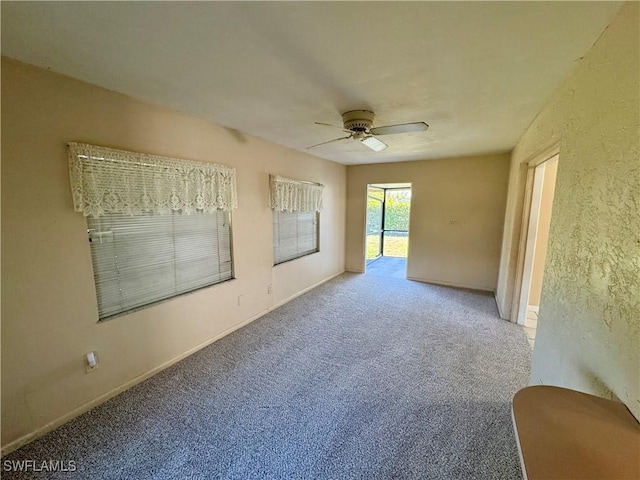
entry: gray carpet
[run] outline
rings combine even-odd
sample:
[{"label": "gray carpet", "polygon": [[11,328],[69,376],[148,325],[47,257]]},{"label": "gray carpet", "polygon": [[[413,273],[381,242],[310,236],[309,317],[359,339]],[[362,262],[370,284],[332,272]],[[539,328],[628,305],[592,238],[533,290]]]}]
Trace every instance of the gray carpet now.
[{"label": "gray carpet", "polygon": [[366,264],[366,275],[375,275],[406,279],[406,263],[407,259],[403,257],[395,257],[383,256]]},{"label": "gray carpet", "polygon": [[73,474],[32,473],[23,477],[3,471],[3,478],[179,479],[517,479],[521,475],[510,415],[510,399],[528,380],[530,352],[523,329],[498,319],[493,296],[476,292],[440,287],[390,277],[344,274],[263,317],[3,459],[68,460],[75,460],[78,470]]}]

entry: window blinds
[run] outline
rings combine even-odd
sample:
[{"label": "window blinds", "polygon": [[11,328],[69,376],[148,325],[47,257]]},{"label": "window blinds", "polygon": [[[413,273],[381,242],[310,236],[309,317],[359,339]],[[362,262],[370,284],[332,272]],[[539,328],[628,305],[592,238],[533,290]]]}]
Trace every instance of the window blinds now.
[{"label": "window blinds", "polygon": [[69,144],[70,175],[75,209],[87,216],[87,221],[98,307],[99,318],[103,319],[230,279],[233,274],[230,217],[230,209],[235,207],[235,171],[227,167],[122,151],[82,144]]},{"label": "window blinds", "polygon": [[274,264],[278,264],[303,256],[313,253],[318,252],[318,240],[319,224],[317,212],[283,212],[273,211],[273,218]]},{"label": "window blinds", "polygon": [[227,212],[217,212],[213,214],[199,213],[191,215],[184,214],[127,216],[120,214],[109,214],[96,218],[88,217],[89,236],[98,304],[99,319],[101,319],[220,282],[232,278],[230,227]]},{"label": "window blinds", "polygon": [[278,264],[319,251],[319,212],[322,207],[322,199],[323,185],[311,182],[290,179],[276,175],[270,175],[270,204],[273,211],[273,228],[274,264]]}]

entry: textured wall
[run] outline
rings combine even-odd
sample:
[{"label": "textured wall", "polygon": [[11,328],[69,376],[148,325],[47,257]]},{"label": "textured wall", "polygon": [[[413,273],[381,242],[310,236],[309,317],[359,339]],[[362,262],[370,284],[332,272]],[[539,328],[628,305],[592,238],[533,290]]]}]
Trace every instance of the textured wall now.
[{"label": "textured wall", "polygon": [[[2,66],[2,341],[2,446],[42,431],[51,422],[57,422],[75,414],[208,341],[264,313],[267,309],[344,270],[344,244],[346,167],[135,100],[119,94],[26,65],[3,59]],[[67,141],[80,141],[131,150],[230,165],[237,169],[238,209],[233,212],[233,241],[236,279],[97,324],[97,311],[85,217],[73,211],[69,181],[66,145]],[[268,184],[269,172],[325,183],[319,252],[273,268],[272,245],[272,216],[268,204]],[[99,354],[99,368],[88,376],[84,373],[83,354],[94,349]]]},{"label": "textured wall", "polygon": [[[513,153],[509,202],[513,202],[507,214],[504,245],[509,249],[518,243],[518,237],[510,234],[518,221],[518,203],[523,187],[522,164],[553,143],[560,141],[560,155],[547,258],[531,377],[531,382],[558,385],[621,399],[640,418],[639,374],[640,370],[640,126],[639,3],[627,3],[621,10],[593,47],[579,63],[573,73],[552,97],[520,140]],[[501,281],[508,277],[510,251],[505,251],[501,268]],[[508,281],[502,281],[500,300],[508,299]]]},{"label": "textured wall", "polygon": [[346,269],[361,273],[364,269],[365,222],[367,185],[378,183],[412,183],[412,192],[407,276],[415,280],[491,291],[495,289],[499,261],[502,226],[506,197],[509,162],[509,154],[491,155],[410,162],[348,166],[346,250]]}]

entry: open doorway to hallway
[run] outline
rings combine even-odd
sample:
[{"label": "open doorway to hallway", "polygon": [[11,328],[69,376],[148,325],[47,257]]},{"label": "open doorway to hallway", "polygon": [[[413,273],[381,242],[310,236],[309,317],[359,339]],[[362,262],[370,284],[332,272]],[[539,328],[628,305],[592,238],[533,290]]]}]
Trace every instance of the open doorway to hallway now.
[{"label": "open doorway to hallway", "polygon": [[411,198],[411,184],[407,183],[400,184],[373,184],[368,186],[366,234],[365,254],[366,258],[366,273],[371,274],[406,278],[406,265],[408,253],[409,235],[409,222]]},{"label": "open doorway to hallway", "polygon": [[534,166],[531,172],[533,176],[529,220],[525,238],[522,280],[519,302],[517,306],[517,323],[524,326],[529,341],[532,347],[535,339],[539,309],[544,278],[544,268],[546,261],[552,210],[559,156],[557,154],[552,157]]}]

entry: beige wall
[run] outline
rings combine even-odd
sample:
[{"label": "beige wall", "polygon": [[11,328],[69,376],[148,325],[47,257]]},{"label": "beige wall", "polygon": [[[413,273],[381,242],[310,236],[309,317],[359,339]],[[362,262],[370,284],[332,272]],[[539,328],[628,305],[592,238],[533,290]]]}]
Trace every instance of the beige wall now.
[{"label": "beige wall", "polygon": [[[344,270],[344,244],[346,167],[235,132],[46,71],[3,59],[2,64],[2,314],[2,443],[4,447],[81,410],[200,345]],[[237,168],[239,207],[233,214],[233,246],[237,279],[99,324],[85,219],[73,210],[69,185],[66,146],[67,141],[79,141],[123,149],[218,163]],[[325,183],[324,210],[321,216],[321,252],[272,268],[272,227],[268,199],[268,178],[269,172]],[[100,361],[98,370],[88,375],[84,373],[83,354],[95,349]],[[273,295],[268,295],[269,284],[273,285]]]},{"label": "beige wall", "polygon": [[560,154],[545,274],[530,382],[563,386],[604,396],[619,397],[640,418],[639,370],[640,366],[640,284],[638,274],[640,270],[640,162],[640,77],[639,46],[640,3],[626,3],[592,48],[578,64],[574,72],[554,94],[519,141],[513,153],[504,240],[497,297],[507,317],[512,294],[524,182],[527,161],[556,142],[560,141]]},{"label": "beige wall", "polygon": [[365,260],[364,253],[367,185],[375,183],[412,183],[412,194],[407,277],[415,280],[492,291],[496,285],[503,218],[505,207],[509,162],[509,154],[397,163],[348,166],[347,204],[346,261],[347,271],[364,272]]},{"label": "beige wall", "polygon": [[528,305],[535,306],[539,306],[540,299],[542,288],[545,262],[546,258],[555,186],[558,163],[557,157],[544,163],[544,176],[541,197],[536,240],[534,252],[531,282]]}]

